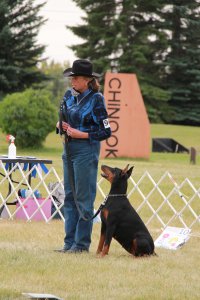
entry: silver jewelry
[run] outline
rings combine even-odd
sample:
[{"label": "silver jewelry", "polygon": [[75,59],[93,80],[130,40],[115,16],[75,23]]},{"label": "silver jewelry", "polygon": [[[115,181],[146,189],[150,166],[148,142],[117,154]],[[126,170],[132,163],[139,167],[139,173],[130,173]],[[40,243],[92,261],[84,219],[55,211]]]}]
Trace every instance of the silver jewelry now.
[{"label": "silver jewelry", "polygon": [[90,90],[84,97],[79,100],[81,101],[78,101],[78,96],[77,99],[77,105],[79,105],[83,100],[85,98],[92,92]]},{"label": "silver jewelry", "polygon": [[72,88],[71,87],[71,92],[73,96],[77,97],[80,93],[74,89]]}]

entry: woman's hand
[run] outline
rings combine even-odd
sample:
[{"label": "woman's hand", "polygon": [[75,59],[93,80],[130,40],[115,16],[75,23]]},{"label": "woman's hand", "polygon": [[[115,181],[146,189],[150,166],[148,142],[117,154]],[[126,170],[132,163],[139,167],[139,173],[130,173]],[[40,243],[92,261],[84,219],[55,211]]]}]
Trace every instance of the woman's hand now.
[{"label": "woman's hand", "polygon": [[62,127],[63,131],[67,132],[68,128],[69,128],[69,124],[66,122],[62,121]]},{"label": "woman's hand", "polygon": [[83,139],[87,139],[88,137],[88,133],[84,132],[81,131],[73,128],[68,125],[67,131],[67,135],[71,137],[77,139],[75,138]]},{"label": "woman's hand", "polygon": [[[67,132],[68,126],[69,128],[69,124],[65,122],[62,122],[62,130]],[[59,130],[60,126],[60,121],[58,121],[56,125],[56,126]]]},{"label": "woman's hand", "polygon": [[[62,127],[63,131],[67,133],[67,135],[73,138],[78,138],[82,139],[80,138],[87,139],[89,137],[88,134],[89,133],[83,132],[81,131],[73,128],[66,122],[62,121]],[[57,121],[56,127],[59,128],[60,123],[58,122]]]}]

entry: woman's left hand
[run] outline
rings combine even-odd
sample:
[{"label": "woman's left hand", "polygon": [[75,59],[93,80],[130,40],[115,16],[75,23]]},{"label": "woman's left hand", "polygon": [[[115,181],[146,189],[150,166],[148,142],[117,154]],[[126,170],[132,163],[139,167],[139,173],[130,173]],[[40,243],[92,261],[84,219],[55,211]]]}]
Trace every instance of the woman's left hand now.
[{"label": "woman's left hand", "polygon": [[69,126],[68,125],[67,131],[67,135],[73,138],[81,138],[85,139],[88,138],[88,133],[84,132],[81,131],[73,128]]}]

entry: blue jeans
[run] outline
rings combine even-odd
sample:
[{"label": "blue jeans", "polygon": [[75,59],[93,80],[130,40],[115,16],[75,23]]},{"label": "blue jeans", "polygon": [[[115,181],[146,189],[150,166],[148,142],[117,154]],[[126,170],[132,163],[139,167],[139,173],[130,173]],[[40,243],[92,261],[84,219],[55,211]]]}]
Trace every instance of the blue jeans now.
[{"label": "blue jeans", "polygon": [[[96,195],[96,189],[98,166],[100,147],[100,142],[96,141],[91,142],[88,140],[73,140],[69,142],[70,156],[72,164],[74,176],[74,182],[78,205],[85,218],[89,218],[93,216],[94,202]],[[80,216],[75,203],[70,185],[69,174],[66,149],[64,145],[64,152],[62,156],[63,162],[64,179],[65,199],[64,206],[65,228],[65,239],[64,237],[65,248],[70,249],[79,249],[88,250],[91,243],[92,226],[93,222],[91,221],[86,221]]]}]

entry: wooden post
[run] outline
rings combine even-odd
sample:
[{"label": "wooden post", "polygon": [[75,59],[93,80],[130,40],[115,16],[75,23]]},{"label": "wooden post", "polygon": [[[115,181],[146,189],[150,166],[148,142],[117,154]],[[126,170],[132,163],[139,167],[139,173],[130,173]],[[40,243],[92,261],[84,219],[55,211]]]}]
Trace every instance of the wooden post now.
[{"label": "wooden post", "polygon": [[112,136],[107,140],[102,142],[101,153],[101,158],[125,157],[136,158],[144,158],[148,159],[150,155],[151,142],[150,139],[150,126],[137,78],[135,74],[110,73],[106,73],[104,91],[104,95],[109,118],[110,125],[112,130]]},{"label": "wooden post", "polygon": [[190,150],[190,163],[195,164],[196,164],[196,149],[193,147],[191,147]]}]

